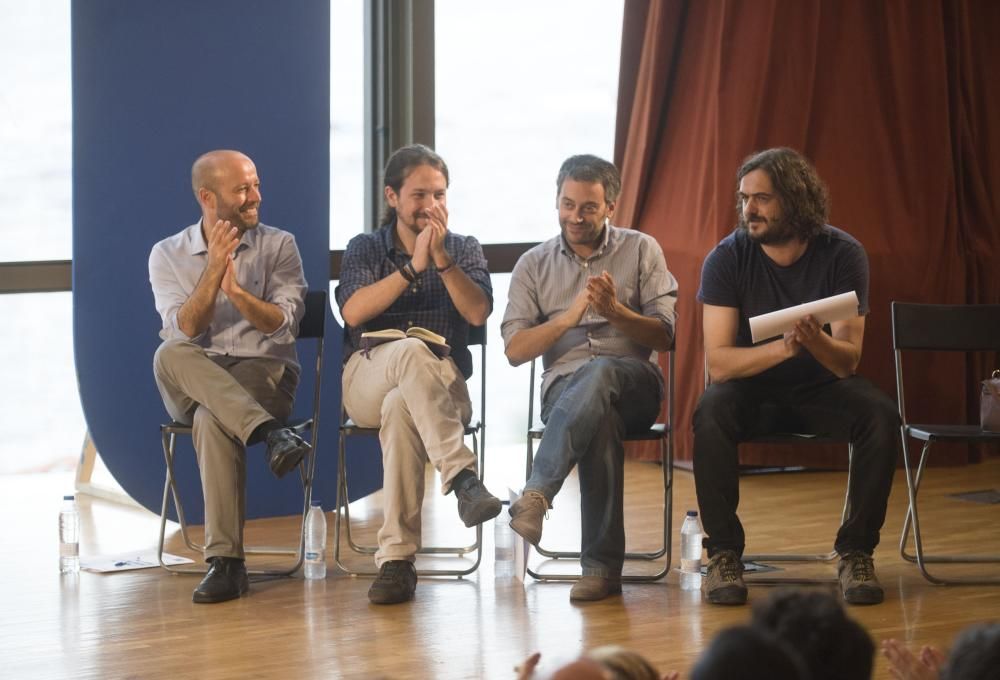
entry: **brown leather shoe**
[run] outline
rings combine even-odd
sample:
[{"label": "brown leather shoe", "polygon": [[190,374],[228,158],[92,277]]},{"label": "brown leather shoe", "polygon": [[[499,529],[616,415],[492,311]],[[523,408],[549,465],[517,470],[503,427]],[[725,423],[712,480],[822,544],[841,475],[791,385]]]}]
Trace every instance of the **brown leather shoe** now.
[{"label": "brown leather shoe", "polygon": [[583,575],[573,586],[570,593],[570,601],[597,601],[622,592],[621,578],[614,579],[591,575]]},{"label": "brown leather shoe", "polygon": [[533,545],[537,546],[541,538],[543,520],[550,505],[540,492],[532,490],[526,490],[509,509],[511,529]]},{"label": "brown leather shoe", "polygon": [[747,588],[742,577],[744,566],[741,560],[733,550],[723,550],[712,556],[707,569],[707,574],[702,583],[702,589],[706,601],[713,604],[734,605],[744,605],[747,600]]},{"label": "brown leather shoe", "polygon": [[838,574],[843,596],[846,602],[853,605],[866,605],[882,603],[884,597],[884,591],[877,578],[873,563],[872,556],[857,550],[842,556],[838,564]]}]

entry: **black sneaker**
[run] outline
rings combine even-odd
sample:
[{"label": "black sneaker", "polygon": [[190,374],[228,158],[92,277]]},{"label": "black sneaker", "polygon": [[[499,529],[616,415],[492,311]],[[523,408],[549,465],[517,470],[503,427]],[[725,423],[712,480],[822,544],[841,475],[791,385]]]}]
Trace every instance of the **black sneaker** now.
[{"label": "black sneaker", "polygon": [[500,500],[489,492],[478,478],[473,474],[455,486],[454,490],[458,500],[458,513],[466,527],[472,527],[480,524],[497,516],[503,507]]},{"label": "black sneaker", "polygon": [[377,604],[393,604],[402,603],[413,599],[417,582],[417,574],[413,563],[407,560],[390,560],[382,564],[377,575],[368,592],[368,597],[371,602]]},{"label": "black sneaker", "polygon": [[211,557],[208,561],[211,565],[206,575],[193,593],[193,603],[216,603],[236,599],[249,590],[249,580],[244,560],[230,557]]},{"label": "black sneaker", "polygon": [[845,601],[850,604],[859,605],[879,604],[884,600],[884,592],[876,576],[872,556],[860,551],[854,551],[842,556],[838,564],[838,576]]},{"label": "black sneaker", "polygon": [[279,479],[296,467],[311,448],[310,444],[304,440],[291,428],[282,428],[271,431],[266,438],[267,451],[266,455],[269,466],[273,474]]},{"label": "black sneaker", "polygon": [[744,569],[743,563],[733,550],[722,550],[711,558],[707,568],[707,573],[702,585],[704,596],[707,602],[714,604],[735,605],[745,604],[747,600],[747,589],[742,577]]}]

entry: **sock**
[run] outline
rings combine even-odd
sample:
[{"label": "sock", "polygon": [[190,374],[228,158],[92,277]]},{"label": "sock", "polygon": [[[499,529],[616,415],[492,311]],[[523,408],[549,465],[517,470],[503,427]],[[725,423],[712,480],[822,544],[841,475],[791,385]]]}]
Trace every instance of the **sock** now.
[{"label": "sock", "polygon": [[269,433],[273,431],[281,428],[281,424],[275,419],[271,419],[256,427],[254,431],[251,434],[246,443],[248,446],[265,441]]},{"label": "sock", "polygon": [[466,468],[459,472],[452,480],[451,489],[453,491],[463,488],[469,479],[475,479],[476,475],[473,470]]}]

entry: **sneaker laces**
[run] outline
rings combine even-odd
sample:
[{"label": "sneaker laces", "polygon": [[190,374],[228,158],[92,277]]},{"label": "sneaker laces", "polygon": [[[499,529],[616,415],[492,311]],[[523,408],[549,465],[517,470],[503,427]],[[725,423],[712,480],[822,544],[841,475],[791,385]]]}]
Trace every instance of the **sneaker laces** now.
[{"label": "sneaker laces", "polygon": [[723,580],[731,582],[736,582],[741,571],[742,564],[739,560],[727,555],[722,555],[717,562],[717,567]]},{"label": "sneaker laces", "polygon": [[869,581],[875,578],[873,558],[865,553],[855,553],[848,557],[848,561],[851,571],[852,576],[855,580],[862,581]]}]

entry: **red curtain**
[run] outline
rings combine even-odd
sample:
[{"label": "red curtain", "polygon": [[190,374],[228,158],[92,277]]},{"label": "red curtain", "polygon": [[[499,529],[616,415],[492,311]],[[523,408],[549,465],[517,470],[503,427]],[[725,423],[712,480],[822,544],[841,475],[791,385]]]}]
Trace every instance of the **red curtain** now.
[{"label": "red curtain", "polygon": [[[1000,303],[1000,80],[995,69],[1000,65],[1000,2],[829,0],[626,0],[615,158],[623,173],[623,190],[615,220],[656,236],[680,285],[675,415],[678,460],[691,459],[691,417],[704,382],[700,304],[695,300],[704,255],[735,225],[735,170],[755,150],[778,146],[794,147],[812,160],[831,192],[831,223],[848,231],[866,245],[871,267],[870,306],[860,372],[895,397],[889,302],[893,300],[947,303]],[[906,365],[907,409],[911,421],[978,421],[978,383],[998,361],[996,354],[973,360],[937,354],[911,357]],[[842,467],[847,463],[842,447],[743,447],[742,462]],[[966,461],[965,449],[950,451],[952,461]],[[643,448],[638,457],[655,455]]]}]

